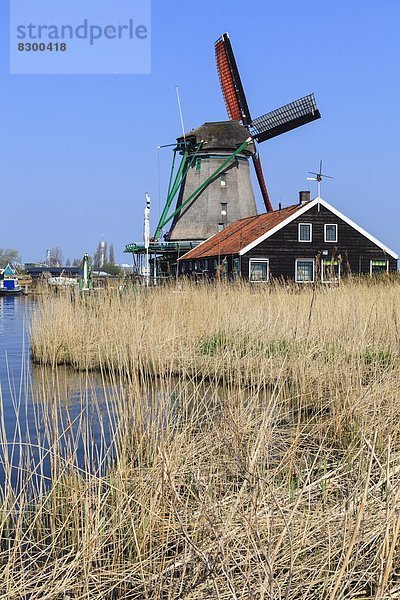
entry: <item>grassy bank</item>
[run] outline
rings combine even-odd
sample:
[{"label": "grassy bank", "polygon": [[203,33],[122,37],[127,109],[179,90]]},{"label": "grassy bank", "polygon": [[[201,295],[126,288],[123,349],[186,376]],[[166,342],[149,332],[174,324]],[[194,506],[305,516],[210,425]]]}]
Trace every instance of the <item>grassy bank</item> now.
[{"label": "grassy bank", "polygon": [[[285,598],[292,599],[395,598],[400,596],[400,576],[398,571],[400,519],[399,352],[400,285],[395,281],[355,281],[334,289],[235,286],[166,288],[122,295],[110,294],[78,300],[57,297],[42,301],[31,331],[34,360],[48,366],[34,384],[38,402],[47,407],[39,420],[47,435],[41,446],[50,446],[54,477],[49,489],[38,489],[26,468],[25,487],[17,496],[7,484],[2,499],[2,594],[17,598],[27,589],[31,598]],[[87,466],[79,466],[73,441],[66,455],[61,442],[71,429],[71,418],[60,421],[60,379],[56,364],[69,364],[80,370],[96,369],[111,374],[107,386],[107,407],[116,414],[112,464],[90,473],[90,456],[96,453],[84,409],[88,394],[82,389],[82,411],[75,418],[73,440],[85,439]]]},{"label": "grassy bank", "polygon": [[398,281],[358,281],[336,288],[302,288],[281,286],[194,286],[189,284],[178,289],[172,287],[121,295],[116,292],[78,299],[65,297],[44,298],[32,327],[32,356],[37,363],[49,365],[65,364],[81,370],[103,370],[122,373],[131,379],[164,376],[194,377],[256,386],[274,385],[280,374],[292,393],[300,395],[302,404],[321,410],[335,397],[341,407],[347,404],[348,390],[363,396],[365,387],[397,374],[400,358],[399,345],[400,285]]}]

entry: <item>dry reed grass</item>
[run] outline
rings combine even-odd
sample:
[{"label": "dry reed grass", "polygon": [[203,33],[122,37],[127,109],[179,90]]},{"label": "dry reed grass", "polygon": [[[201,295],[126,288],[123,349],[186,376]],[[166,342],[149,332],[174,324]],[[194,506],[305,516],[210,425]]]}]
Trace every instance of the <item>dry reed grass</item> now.
[{"label": "dry reed grass", "polygon": [[[45,448],[49,448],[53,478],[47,487],[39,487],[27,458],[21,465],[23,488],[16,491],[6,483],[1,500],[1,595],[12,598],[156,598],[221,599],[242,598],[289,599],[400,598],[399,548],[400,514],[399,357],[399,282],[382,280],[375,283],[357,280],[334,289],[297,289],[293,287],[191,286],[76,298],[56,297],[42,301],[32,326],[32,349],[35,360],[48,366],[34,391],[44,407],[38,420],[45,437],[37,439],[43,465]],[[112,413],[113,460],[108,461],[105,433],[100,444],[92,439],[84,408],[89,401],[82,389],[82,411],[76,416],[60,411],[60,391],[56,365],[66,363],[82,370],[96,369],[112,378],[106,385],[106,412]],[[83,440],[86,462],[78,462],[77,439]],[[91,458],[97,450],[102,468],[93,471]],[[61,442],[72,428],[75,433],[66,451]]]}]

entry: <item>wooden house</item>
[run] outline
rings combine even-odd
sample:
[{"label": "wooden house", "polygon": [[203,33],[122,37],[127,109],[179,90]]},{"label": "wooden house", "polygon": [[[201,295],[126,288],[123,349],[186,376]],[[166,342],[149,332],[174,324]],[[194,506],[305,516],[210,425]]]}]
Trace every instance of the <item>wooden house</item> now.
[{"label": "wooden house", "polygon": [[274,278],[281,278],[299,283],[334,282],[351,273],[370,275],[396,271],[398,255],[320,197],[310,200],[309,192],[300,192],[300,204],[239,220],[206,240],[180,258],[178,262],[180,273],[197,278],[223,276],[231,278],[240,277],[251,282],[267,282]]}]

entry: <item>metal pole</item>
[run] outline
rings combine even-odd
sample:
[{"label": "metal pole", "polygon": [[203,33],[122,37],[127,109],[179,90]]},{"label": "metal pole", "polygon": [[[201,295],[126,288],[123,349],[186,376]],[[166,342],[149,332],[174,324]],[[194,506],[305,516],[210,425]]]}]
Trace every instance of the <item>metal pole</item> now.
[{"label": "metal pole", "polygon": [[150,286],[149,285],[150,275],[149,248],[150,242],[150,197],[147,191],[145,195],[146,199],[146,205],[144,215],[144,243],[146,251],[146,287]]},{"label": "metal pole", "polygon": [[178,105],[181,123],[183,138],[186,144],[186,137],[184,124],[183,115],[180,97],[179,90],[178,86],[176,86],[176,90]]}]

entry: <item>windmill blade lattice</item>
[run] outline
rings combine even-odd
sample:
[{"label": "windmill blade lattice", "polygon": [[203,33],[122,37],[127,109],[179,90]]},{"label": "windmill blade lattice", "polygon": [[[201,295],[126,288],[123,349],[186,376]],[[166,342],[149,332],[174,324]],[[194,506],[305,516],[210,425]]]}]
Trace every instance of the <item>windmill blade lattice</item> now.
[{"label": "windmill blade lattice", "polygon": [[315,101],[314,94],[310,94],[253,120],[250,125],[250,133],[259,143],[282,134],[321,117]]}]

